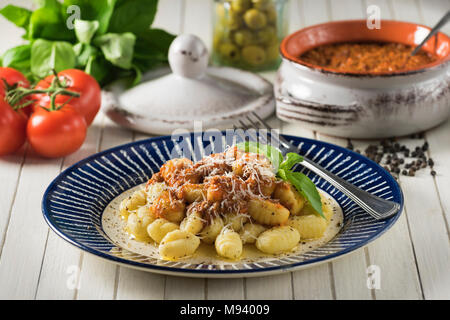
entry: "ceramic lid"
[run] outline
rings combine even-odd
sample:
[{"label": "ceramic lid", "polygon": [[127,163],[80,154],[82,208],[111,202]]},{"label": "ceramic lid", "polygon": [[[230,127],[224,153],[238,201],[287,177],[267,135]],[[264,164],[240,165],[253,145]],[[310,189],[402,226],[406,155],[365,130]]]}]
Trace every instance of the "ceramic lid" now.
[{"label": "ceramic lid", "polygon": [[148,80],[128,90],[119,84],[113,85],[105,96],[105,110],[107,115],[116,122],[131,129],[156,134],[170,134],[176,129],[182,128],[193,130],[195,121],[201,121],[202,129],[213,128],[222,129],[232,127],[232,123],[249,112],[255,111],[262,117],[267,117],[273,112],[275,104],[272,85],[261,77],[252,73],[233,68],[223,67],[208,67],[209,54],[207,48],[199,38],[193,35],[180,35],[172,43],[169,49],[169,62],[172,72],[161,76],[157,74],[147,75]]}]

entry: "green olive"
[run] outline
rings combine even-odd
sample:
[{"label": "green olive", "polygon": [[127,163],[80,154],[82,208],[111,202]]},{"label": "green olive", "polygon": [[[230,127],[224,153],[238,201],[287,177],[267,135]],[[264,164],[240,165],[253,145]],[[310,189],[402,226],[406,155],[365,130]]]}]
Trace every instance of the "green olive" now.
[{"label": "green olive", "polygon": [[272,0],[252,0],[253,9],[254,8],[255,8],[259,10],[265,10],[272,4]]},{"label": "green olive", "polygon": [[231,61],[235,61],[239,60],[239,51],[238,47],[231,43],[222,43],[219,48],[219,52],[221,56],[227,60]]},{"label": "green olive", "polygon": [[241,46],[241,47],[250,45],[255,44],[255,38],[252,32],[246,29],[242,29],[235,32],[233,36],[234,42],[235,43],[239,46]]},{"label": "green olive", "polygon": [[221,3],[217,3],[216,6],[216,17],[219,21],[223,20],[225,16],[226,10],[223,4]]},{"label": "green olive", "polygon": [[260,29],[266,26],[267,20],[266,15],[262,12],[258,10],[253,8],[246,11],[243,17],[246,24],[249,28],[255,30]]},{"label": "green olive", "polygon": [[219,30],[215,30],[214,34],[213,35],[213,49],[218,50],[221,43],[223,39],[223,33]]},{"label": "green olive", "polygon": [[277,42],[277,37],[276,30],[273,26],[268,26],[264,28],[258,31],[257,30],[256,36],[257,42],[260,44],[269,45],[267,44],[272,44]]},{"label": "green olive", "polygon": [[279,57],[279,48],[278,44],[273,44],[275,45],[271,45],[266,48],[266,57],[267,61],[274,61],[278,59]]},{"label": "green olive", "polygon": [[268,22],[272,24],[275,24],[277,19],[277,14],[276,10],[274,6],[269,6],[266,10],[266,14]]},{"label": "green olive", "polygon": [[250,65],[255,66],[257,66],[263,64],[266,60],[266,55],[265,50],[258,46],[251,45],[253,46],[247,46],[242,49],[242,55],[243,61],[244,61]]},{"label": "green olive", "polygon": [[235,12],[230,10],[228,13],[228,19],[226,19],[226,23],[227,27],[231,30],[235,30],[239,29],[242,25],[242,18],[239,14]]},{"label": "green olive", "polygon": [[252,0],[253,7],[258,9],[260,10],[264,10],[271,4],[271,0]]},{"label": "green olive", "polygon": [[241,13],[247,10],[251,7],[251,0],[231,0],[231,9],[236,12],[239,13]]}]

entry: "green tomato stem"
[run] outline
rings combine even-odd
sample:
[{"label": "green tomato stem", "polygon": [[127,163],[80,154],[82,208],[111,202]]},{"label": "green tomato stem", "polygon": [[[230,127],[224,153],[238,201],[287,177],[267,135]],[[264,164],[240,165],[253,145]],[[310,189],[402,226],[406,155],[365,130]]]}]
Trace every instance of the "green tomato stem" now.
[{"label": "green tomato stem", "polygon": [[[66,88],[54,87],[52,84],[49,88],[45,89],[35,89],[17,88],[8,92],[5,98],[10,105],[16,110],[21,108],[24,106],[19,104],[20,101],[26,97],[33,94],[49,94],[51,98],[52,104],[55,102],[56,95],[64,95],[72,97],[80,97],[79,93],[72,91],[64,89]],[[53,104],[51,108],[53,109]]]}]

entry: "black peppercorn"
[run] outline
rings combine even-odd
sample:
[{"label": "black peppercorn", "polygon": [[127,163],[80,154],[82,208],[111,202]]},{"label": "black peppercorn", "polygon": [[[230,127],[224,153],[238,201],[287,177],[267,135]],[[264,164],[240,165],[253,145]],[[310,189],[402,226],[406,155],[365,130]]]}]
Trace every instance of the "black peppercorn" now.
[{"label": "black peppercorn", "polygon": [[347,147],[348,149],[353,150],[354,148],[353,144],[349,141]]}]

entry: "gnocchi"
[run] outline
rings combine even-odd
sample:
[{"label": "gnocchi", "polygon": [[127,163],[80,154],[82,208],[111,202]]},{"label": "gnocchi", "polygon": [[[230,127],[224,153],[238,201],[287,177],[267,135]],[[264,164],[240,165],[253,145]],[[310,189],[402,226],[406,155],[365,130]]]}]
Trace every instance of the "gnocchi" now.
[{"label": "gnocchi", "polygon": [[322,237],[327,229],[333,210],[322,197],[323,211],[327,219],[318,216],[306,200],[290,183],[276,179],[271,162],[266,157],[238,150],[234,147],[221,154],[215,154],[204,158],[195,164],[187,159],[172,159],[161,167],[160,172],[154,174],[144,189],[135,191],[132,195],[122,200],[118,209],[120,216],[124,218],[125,230],[137,240],[145,242],[154,241],[158,246],[160,257],[166,260],[176,260],[193,255],[201,244],[211,245],[219,257],[236,261],[244,256],[247,245],[253,245],[261,252],[267,254],[278,254],[292,251],[298,246],[300,239],[316,239]]},{"label": "gnocchi", "polygon": [[200,244],[200,239],[194,235],[186,231],[179,230],[175,230],[166,234],[162,240],[159,248],[159,252],[162,258],[169,260],[174,260],[189,256],[193,254],[196,250]]},{"label": "gnocchi", "polygon": [[331,218],[333,214],[333,210],[325,201],[322,196],[323,209],[323,213],[325,217],[319,216],[315,211],[309,204],[305,206],[305,210],[302,210],[301,215],[295,216],[290,217],[288,221],[288,225],[296,229],[299,233],[302,239],[317,239],[322,237],[327,229]]},{"label": "gnocchi", "polygon": [[255,243],[258,236],[267,229],[267,228],[262,225],[254,223],[246,223],[243,227],[240,232],[240,236],[243,243],[244,244],[253,244]]},{"label": "gnocchi", "polygon": [[151,202],[155,201],[166,189],[166,187],[165,183],[157,183],[157,182],[149,185],[146,189],[147,198],[147,202],[153,203]]},{"label": "gnocchi", "polygon": [[305,200],[303,196],[291,185],[285,182],[284,182],[277,185],[274,192],[274,198],[279,199],[282,205],[289,209],[289,210],[292,215],[296,215],[300,214],[300,213],[303,208],[305,204]]},{"label": "gnocchi", "polygon": [[160,243],[165,236],[166,234],[179,228],[180,227],[176,224],[160,218],[154,221],[150,224],[148,225],[147,230],[148,235],[152,238],[155,242]]},{"label": "gnocchi", "polygon": [[295,248],[298,244],[300,240],[300,235],[297,230],[292,227],[288,226],[281,226],[279,227],[274,227],[260,234],[256,241],[256,247],[261,251],[265,253],[272,254],[277,254],[290,251]]},{"label": "gnocchi", "polygon": [[322,237],[328,226],[328,221],[325,219],[315,214],[306,214],[308,215],[295,216],[291,217],[288,222],[288,225],[296,229],[299,233],[302,239],[316,239]]},{"label": "gnocchi", "polygon": [[220,256],[230,259],[236,260],[241,256],[243,247],[242,245],[242,241],[238,233],[233,230],[225,227],[217,237],[215,241],[215,245],[216,251]]},{"label": "gnocchi", "polygon": [[147,195],[145,191],[143,190],[139,190],[131,195],[131,196],[123,200],[120,205],[120,213],[122,217],[127,218],[130,213],[136,210],[141,206],[145,205],[147,201]]},{"label": "gnocchi", "polygon": [[216,239],[216,238],[220,233],[223,229],[224,225],[222,218],[218,217],[216,217],[211,220],[209,224],[204,227],[200,234],[202,241],[208,244],[213,244]]},{"label": "gnocchi", "polygon": [[199,233],[203,228],[204,224],[204,219],[202,219],[201,214],[200,212],[196,211],[194,211],[183,219],[183,220],[180,224],[180,229],[184,231],[191,232],[189,233],[195,234]]},{"label": "gnocchi", "polygon": [[170,194],[169,191],[163,191],[161,194],[154,202],[150,207],[151,212],[155,216],[163,218],[172,222],[180,222],[183,218],[185,214],[185,203],[179,200],[174,199]]},{"label": "gnocchi", "polygon": [[192,184],[188,183],[190,184],[185,184],[183,187],[184,197],[188,203],[192,203],[198,201],[202,201],[206,199],[206,192],[203,184]]},{"label": "gnocchi", "polygon": [[[320,194],[322,205],[322,209],[323,213],[326,217],[329,220],[333,212],[332,213],[332,209],[328,203],[323,194]],[[300,213],[302,215],[315,214],[317,215],[318,214],[314,208],[312,207],[310,203],[306,202],[303,208]]]},{"label": "gnocchi", "polygon": [[270,200],[253,199],[248,202],[248,209],[249,213],[254,220],[259,223],[267,225],[279,225],[284,224],[288,220],[290,213],[288,209],[280,204]]},{"label": "gnocchi", "polygon": [[137,213],[132,213],[128,216],[126,228],[129,234],[133,236],[138,240],[145,241],[149,240],[149,236],[146,230],[147,230],[147,226],[152,222],[152,218],[149,216],[139,217]]},{"label": "gnocchi", "polygon": [[229,226],[233,231],[239,232],[242,228],[245,222],[247,222],[248,218],[246,215],[237,213],[230,213],[224,217],[224,222],[225,226]]}]

